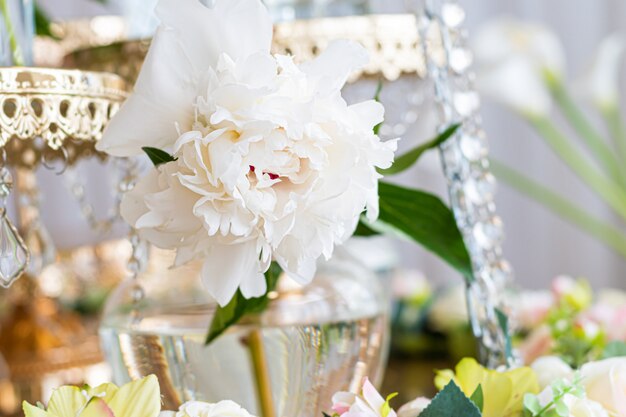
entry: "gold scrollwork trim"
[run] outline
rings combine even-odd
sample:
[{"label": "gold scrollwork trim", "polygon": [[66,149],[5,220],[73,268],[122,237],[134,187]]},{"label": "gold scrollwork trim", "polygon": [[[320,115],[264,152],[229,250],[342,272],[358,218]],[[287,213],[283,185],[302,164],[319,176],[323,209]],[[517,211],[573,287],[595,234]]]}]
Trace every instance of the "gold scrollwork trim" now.
[{"label": "gold scrollwork trim", "polygon": [[[359,42],[367,48],[370,54],[370,62],[361,72],[353,76],[353,80],[362,75],[381,76],[392,82],[403,74],[416,74],[421,77],[425,75],[426,70],[423,57],[419,50],[419,40],[415,17],[409,14],[392,14],[390,15],[370,15],[297,20],[275,24],[274,31],[273,52],[292,55],[299,61],[308,60],[315,57],[326,48],[331,41],[339,39],[347,39]],[[148,49],[149,39],[139,41],[123,41],[96,47],[88,47],[70,52],[65,58],[64,67],[113,72],[122,76],[130,82],[134,82],[138,74]]]},{"label": "gold scrollwork trim", "polygon": [[30,167],[37,165],[42,156],[50,159],[61,158],[70,163],[84,154],[93,152],[93,143],[99,140],[105,127],[127,96],[128,92],[127,83],[117,75],[111,74],[81,71],[23,67],[0,68],[0,147],[7,147],[9,164]]}]

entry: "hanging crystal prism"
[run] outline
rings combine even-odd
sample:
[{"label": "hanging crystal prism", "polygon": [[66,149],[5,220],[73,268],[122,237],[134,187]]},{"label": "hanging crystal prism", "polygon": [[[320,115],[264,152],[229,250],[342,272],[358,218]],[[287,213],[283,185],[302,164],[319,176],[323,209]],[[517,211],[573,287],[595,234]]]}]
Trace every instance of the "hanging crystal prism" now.
[{"label": "hanging crystal prism", "polygon": [[9,169],[4,166],[0,168],[0,286],[7,288],[16,280],[17,280],[27,267],[29,260],[29,252],[22,238],[13,224],[8,217],[6,209],[6,202],[13,186],[13,179]]}]

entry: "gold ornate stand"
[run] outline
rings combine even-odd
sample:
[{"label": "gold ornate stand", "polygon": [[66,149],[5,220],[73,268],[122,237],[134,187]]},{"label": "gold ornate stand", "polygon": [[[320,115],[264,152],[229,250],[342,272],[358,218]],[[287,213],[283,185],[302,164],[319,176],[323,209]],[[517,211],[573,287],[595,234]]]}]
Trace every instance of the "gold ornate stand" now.
[{"label": "gold ornate stand", "polygon": [[[83,71],[20,67],[0,68],[0,149],[5,156],[2,164],[12,170],[16,181],[15,193],[20,197],[36,195],[38,189],[34,172],[40,165],[60,167],[60,171],[81,159],[93,157],[104,158],[94,147],[107,124],[127,95],[127,83],[116,75]],[[8,290],[0,290],[0,301],[5,307],[0,313],[0,355],[5,359],[10,379],[3,381],[0,375],[0,415],[20,414],[21,400],[39,401],[50,383],[57,385],[65,382],[80,383],[84,375],[84,368],[101,362],[102,358],[95,333],[95,323],[83,320],[75,313],[64,311],[53,298],[48,297],[39,284],[48,270],[40,270],[46,263],[40,262],[39,266],[31,266],[17,284]],[[31,261],[43,258],[47,238],[38,219],[38,209],[22,198],[16,198],[19,233],[26,238],[21,242],[30,248]],[[52,266],[58,268],[59,258]]]},{"label": "gold ornate stand", "polygon": [[[361,73],[354,74],[353,81],[364,75],[381,76],[390,81],[395,80],[403,74],[416,74],[421,77],[425,75],[426,69],[423,56],[419,52],[419,39],[415,16],[408,14],[395,14],[393,15],[377,15],[338,17],[306,20],[299,20],[275,24],[274,31],[273,52],[293,54],[298,60],[308,60],[318,55],[332,41],[338,39],[348,39],[358,41],[366,47],[370,54],[370,62]],[[106,45],[104,39],[100,46],[95,46],[94,34],[85,29],[76,33],[88,33],[83,43],[83,47],[76,50],[68,50],[63,66],[69,68],[79,68],[87,70],[109,71],[120,75],[130,82],[134,82],[139,72],[149,46],[150,40],[119,41]],[[78,23],[74,22],[70,27],[75,31]]]}]

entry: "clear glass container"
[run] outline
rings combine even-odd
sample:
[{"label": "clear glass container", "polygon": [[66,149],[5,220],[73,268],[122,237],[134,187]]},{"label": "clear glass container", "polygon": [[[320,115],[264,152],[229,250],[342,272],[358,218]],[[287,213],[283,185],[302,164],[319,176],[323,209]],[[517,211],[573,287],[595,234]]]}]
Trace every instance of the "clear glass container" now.
[{"label": "clear glass container", "polygon": [[0,0],[0,66],[28,66],[33,64],[34,17],[33,0]]},{"label": "clear glass container", "polygon": [[[242,322],[207,346],[204,341],[216,305],[202,288],[198,274],[198,265],[189,265],[173,270],[166,269],[170,260],[161,255],[138,280],[141,288],[131,280],[123,283],[108,300],[100,332],[105,355],[113,370],[114,381],[119,384],[147,374],[156,374],[160,381],[165,409],[176,409],[180,403],[191,400],[214,401],[232,399],[259,416],[250,354],[244,340],[252,330],[259,330],[268,366],[272,397],[277,417],[320,416],[322,411],[329,411],[333,392],[356,388],[366,375],[376,384],[381,383],[388,350],[389,335],[388,314],[388,301],[376,275],[361,264],[345,250],[339,247],[332,259],[319,265],[316,278],[308,286],[300,286],[286,276],[282,277],[268,309],[259,317]],[[139,303],[132,302],[139,295],[144,295]]]}]

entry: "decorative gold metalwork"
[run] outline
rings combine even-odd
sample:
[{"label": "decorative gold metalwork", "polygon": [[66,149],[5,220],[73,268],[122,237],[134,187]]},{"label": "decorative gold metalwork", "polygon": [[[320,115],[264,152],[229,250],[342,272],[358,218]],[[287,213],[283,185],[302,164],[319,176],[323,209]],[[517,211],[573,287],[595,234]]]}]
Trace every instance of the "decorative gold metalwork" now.
[{"label": "decorative gold metalwork", "polygon": [[[419,40],[415,17],[407,14],[375,15],[339,17],[291,21],[275,24],[274,31],[273,53],[292,54],[299,61],[311,59],[324,50],[331,41],[338,39],[347,39],[357,41],[364,45],[370,53],[370,62],[360,73],[353,76],[354,80],[362,75],[379,75],[391,81],[396,79],[403,74],[417,74],[424,77],[426,71],[423,57],[418,51]],[[97,47],[89,47],[70,52],[63,63],[64,67],[113,72],[120,75],[130,82],[134,82],[138,74],[148,49],[149,39],[140,41],[123,41]]]},{"label": "decorative gold metalwork", "polygon": [[57,69],[8,67],[0,69],[0,147],[6,147],[9,165],[33,168],[43,159],[47,161],[59,158],[70,164],[80,157],[94,154],[94,143],[99,140],[106,125],[127,96],[127,84],[118,76],[111,74]]}]

